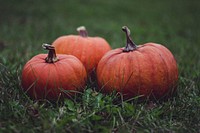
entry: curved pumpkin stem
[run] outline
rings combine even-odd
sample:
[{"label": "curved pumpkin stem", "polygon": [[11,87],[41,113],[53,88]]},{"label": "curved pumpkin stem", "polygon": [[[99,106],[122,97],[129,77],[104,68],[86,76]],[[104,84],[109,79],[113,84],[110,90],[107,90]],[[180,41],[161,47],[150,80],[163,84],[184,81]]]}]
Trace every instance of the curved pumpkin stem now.
[{"label": "curved pumpkin stem", "polygon": [[46,62],[49,63],[54,63],[59,60],[57,59],[59,58],[57,58],[54,46],[47,44],[43,44],[42,47],[47,50],[49,50],[48,55],[45,59]]},{"label": "curved pumpkin stem", "polygon": [[130,36],[130,31],[127,26],[123,26],[122,29],[126,34],[127,43],[126,44],[125,49],[124,47],[123,52],[129,52],[137,49],[137,45],[133,42]]},{"label": "curved pumpkin stem", "polygon": [[80,36],[84,37],[88,37],[88,33],[85,27],[83,26],[81,26],[77,28],[77,30]]}]

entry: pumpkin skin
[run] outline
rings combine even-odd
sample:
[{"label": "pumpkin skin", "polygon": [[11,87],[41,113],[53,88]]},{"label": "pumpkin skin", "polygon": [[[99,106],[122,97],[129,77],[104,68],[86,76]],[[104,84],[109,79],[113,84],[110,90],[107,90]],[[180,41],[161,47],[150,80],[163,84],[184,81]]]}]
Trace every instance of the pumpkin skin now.
[{"label": "pumpkin skin", "polygon": [[[98,64],[97,71],[98,84],[100,88],[105,92],[109,93],[114,90],[123,94],[125,98],[131,98],[135,96],[141,96],[141,99],[145,98],[156,99],[161,99],[173,93],[176,88],[177,83],[178,79],[178,70],[176,61],[174,57],[170,51],[165,47],[159,44],[153,43],[147,43],[142,45],[136,46],[133,42],[130,37],[130,32],[127,27],[123,27],[123,29],[127,34],[127,46],[124,48],[119,48],[112,50],[105,54]],[[132,42],[134,45],[130,45]]]},{"label": "pumpkin skin", "polygon": [[88,73],[89,74],[96,69],[97,65],[99,61],[105,53],[112,49],[111,48],[107,41],[104,39],[100,37],[89,37],[85,28],[86,27],[81,27],[77,28],[77,30],[79,33],[79,35],[68,35],[62,36],[56,39],[52,44],[55,47],[56,53],[60,54],[64,54],[73,55],[77,57],[83,64],[85,66],[86,70]]},{"label": "pumpkin skin", "polygon": [[50,62],[46,62],[47,56],[47,54],[40,54],[35,56],[30,60],[26,63],[22,71],[22,80],[21,82],[23,90],[33,99],[46,99],[54,101],[55,100],[61,99],[65,97],[69,97],[74,95],[75,94],[70,92],[68,93],[65,91],[82,91],[85,84],[86,78],[86,71],[82,63],[75,57],[71,55],[61,55],[59,54],[55,57],[59,59],[59,60],[51,62],[49,58]]}]

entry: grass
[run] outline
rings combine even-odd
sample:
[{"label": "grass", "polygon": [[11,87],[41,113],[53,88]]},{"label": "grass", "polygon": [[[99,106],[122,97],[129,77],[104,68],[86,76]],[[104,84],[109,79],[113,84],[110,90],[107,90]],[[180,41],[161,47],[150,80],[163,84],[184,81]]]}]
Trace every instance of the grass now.
[{"label": "grass", "polygon": [[[200,132],[200,56],[199,52],[200,48],[200,20],[199,16],[200,10],[200,1],[174,0],[175,1],[165,0],[161,1],[157,0],[146,1],[134,0],[119,1],[112,0],[108,1],[74,0],[70,0],[66,1],[62,0],[55,1],[51,0],[37,1],[26,0],[17,1],[12,0],[8,1],[1,1],[0,10],[0,103],[0,132],[98,132]],[[134,41],[138,44],[142,44],[150,41],[160,43],[164,45],[171,50],[177,60],[179,71],[179,81],[177,95],[164,102],[146,102],[138,103],[137,98],[127,101],[116,98],[116,94],[106,95],[92,89],[89,83],[84,92],[75,99],[71,100],[66,100],[62,103],[51,103],[47,101],[31,101],[21,90],[20,82],[22,66],[33,56],[40,53],[47,53],[41,48],[42,42],[50,43],[58,37],[65,34],[77,34],[75,30],[79,25],[86,25],[90,36],[99,36],[103,37],[111,44],[112,48],[123,47],[125,43],[125,37],[121,30],[122,25],[127,25],[131,30]]]}]

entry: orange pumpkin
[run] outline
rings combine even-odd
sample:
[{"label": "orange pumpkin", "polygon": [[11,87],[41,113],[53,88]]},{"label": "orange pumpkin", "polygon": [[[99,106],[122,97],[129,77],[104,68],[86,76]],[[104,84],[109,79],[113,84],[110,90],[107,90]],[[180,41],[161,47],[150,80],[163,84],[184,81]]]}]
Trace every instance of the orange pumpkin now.
[{"label": "orange pumpkin", "polygon": [[125,25],[122,29],[126,34],[127,39],[127,43],[125,48],[119,48],[110,51],[103,56],[98,65],[97,70],[97,75],[99,87],[104,91],[109,93],[114,90],[123,94],[127,98],[131,98],[135,96],[143,96],[143,98],[147,98],[147,97],[159,99],[166,96],[170,93],[174,91],[176,87],[178,79],[178,73],[177,64],[175,59],[171,52],[165,47],[159,44],[153,43],[148,43],[141,45],[137,45],[131,40],[130,35],[130,31]]},{"label": "orange pumpkin", "polygon": [[21,82],[23,90],[32,98],[35,99],[40,99],[57,100],[60,98],[69,97],[69,96],[74,94],[75,91],[82,91],[85,84],[86,78],[86,71],[82,63],[75,57],[71,55],[61,55],[59,54],[56,56],[55,50],[53,46],[44,43],[43,47],[49,51],[48,55],[46,54],[40,54],[35,56],[30,60],[26,63],[22,71],[22,80]]},{"label": "orange pumpkin", "polygon": [[79,33],[79,35],[68,35],[62,36],[58,38],[54,41],[52,45],[55,47],[56,53],[63,54],[67,54],[76,56],[83,64],[85,67],[87,72],[90,73],[96,68],[99,61],[105,53],[111,49],[111,48],[107,41],[104,39],[100,37],[89,37],[85,28],[84,26],[77,28],[77,30]]}]

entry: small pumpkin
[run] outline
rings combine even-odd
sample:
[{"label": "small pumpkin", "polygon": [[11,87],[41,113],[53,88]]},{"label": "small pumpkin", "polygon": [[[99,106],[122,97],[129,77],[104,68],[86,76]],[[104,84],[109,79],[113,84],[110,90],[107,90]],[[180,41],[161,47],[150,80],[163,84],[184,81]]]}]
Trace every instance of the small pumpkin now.
[{"label": "small pumpkin", "polygon": [[82,91],[85,84],[86,78],[86,71],[82,63],[75,57],[71,55],[64,55],[58,54],[56,55],[54,46],[49,45],[44,43],[43,48],[44,48],[49,51],[48,55],[46,54],[40,54],[35,56],[30,60],[26,63],[22,71],[22,78],[21,82],[23,90],[33,99],[41,99],[56,100],[61,99],[65,97],[68,97],[73,96],[75,91]]},{"label": "small pumpkin", "polygon": [[114,90],[123,94],[125,98],[131,98],[135,96],[140,96],[144,98],[153,98],[160,99],[175,91],[178,79],[178,70],[176,60],[172,54],[167,48],[162,45],[154,43],[146,43],[142,45],[136,45],[132,40],[130,36],[130,31],[126,25],[122,29],[126,34],[127,42],[126,47],[122,48],[118,48],[110,51],[103,56],[98,65],[97,70],[97,75],[99,87],[104,91],[109,93]]},{"label": "small pumpkin", "polygon": [[83,26],[80,27],[76,29],[79,33],[79,35],[65,35],[58,38],[51,44],[55,47],[56,53],[63,54],[67,54],[76,56],[83,64],[85,66],[86,70],[89,74],[93,71],[95,70],[99,61],[105,53],[112,49],[111,48],[107,41],[104,39],[100,37],[89,37],[86,28]]}]

